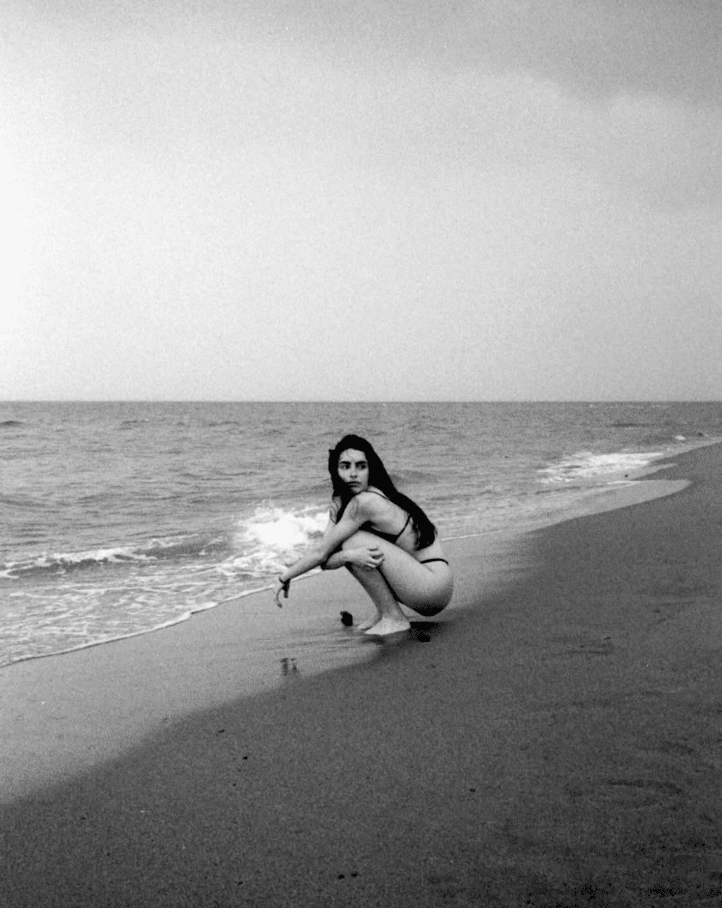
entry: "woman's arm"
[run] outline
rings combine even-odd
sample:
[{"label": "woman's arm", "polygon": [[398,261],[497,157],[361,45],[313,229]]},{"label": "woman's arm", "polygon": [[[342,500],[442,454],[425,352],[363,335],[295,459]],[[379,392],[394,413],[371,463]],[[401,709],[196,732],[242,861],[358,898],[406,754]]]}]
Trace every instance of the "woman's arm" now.
[{"label": "woman's arm", "polygon": [[[340,508],[340,499],[334,498],[329,510],[329,515],[327,523],[320,544],[324,546],[336,527],[337,516]],[[340,549],[331,554],[326,560],[319,565],[322,570],[341,568],[346,563],[344,558],[340,556],[343,554]]]},{"label": "woman's arm", "polygon": [[332,553],[326,561],[320,565],[322,570],[335,570],[345,566],[350,562],[348,562],[347,553],[342,549],[333,553]]},{"label": "woman's arm", "polygon": [[274,596],[278,605],[281,606],[280,596],[283,591],[287,594],[289,581],[317,567],[326,563],[333,557],[337,568],[348,562],[341,559],[342,553],[337,551],[345,540],[355,533],[366,520],[358,507],[354,507],[355,502],[350,503],[338,524],[330,521],[322,539],[291,565],[285,568],[278,576],[274,590]]},{"label": "woman's arm", "polygon": [[383,554],[379,546],[374,544],[364,544],[352,549],[342,549],[333,553],[321,566],[322,570],[334,570],[346,566],[356,566],[371,569],[379,567],[383,560]]}]

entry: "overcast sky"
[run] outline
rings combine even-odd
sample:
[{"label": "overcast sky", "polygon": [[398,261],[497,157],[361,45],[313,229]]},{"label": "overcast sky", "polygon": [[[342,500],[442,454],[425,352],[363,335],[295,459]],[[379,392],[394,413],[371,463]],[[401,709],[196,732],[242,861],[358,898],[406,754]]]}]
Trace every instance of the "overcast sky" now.
[{"label": "overcast sky", "polygon": [[722,394],[722,4],[717,0],[289,0],[4,0],[0,37],[0,399],[221,399],[290,400],[719,399]]}]

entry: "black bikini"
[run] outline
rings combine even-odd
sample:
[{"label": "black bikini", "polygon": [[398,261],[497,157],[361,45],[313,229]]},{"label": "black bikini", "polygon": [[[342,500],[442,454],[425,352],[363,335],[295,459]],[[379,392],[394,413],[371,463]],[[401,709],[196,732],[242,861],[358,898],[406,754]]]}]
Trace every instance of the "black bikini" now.
[{"label": "black bikini", "polygon": [[[407,518],[401,530],[398,534],[388,533],[375,528],[368,522],[362,525],[360,529],[365,530],[395,545],[398,540],[403,534],[411,522],[411,515],[407,513]],[[430,558],[419,561],[423,564],[434,562],[442,562],[448,565],[449,563],[445,558]],[[388,501],[388,497],[371,489],[368,489],[372,494],[376,494]]]},{"label": "black bikini", "polygon": [[[382,531],[372,526],[370,522],[365,523],[359,528],[378,536],[395,545],[399,539],[411,522],[411,515],[407,513],[407,518],[400,532],[395,534]],[[388,501],[388,497],[379,492],[369,489],[365,491],[376,494]]]},{"label": "black bikini", "polygon": [[[377,529],[368,522],[362,525],[360,529],[365,530],[395,545],[399,539],[411,522],[411,515],[407,513],[407,518],[401,530],[398,534],[388,533]],[[393,596],[398,601],[402,601],[395,592],[391,584],[380,567],[377,569],[389,587]],[[418,561],[422,564],[434,562],[442,562],[449,565],[449,562],[443,558],[430,558]],[[369,489],[367,491],[377,494],[381,497],[389,501],[388,497],[379,492]],[[352,567],[348,564],[344,565],[348,571],[353,573]]]},{"label": "black bikini", "polygon": [[368,523],[365,524],[360,528],[380,537],[391,543],[396,544],[398,540],[402,535],[411,521],[411,516],[409,515],[404,525],[399,533],[395,535],[391,533],[386,533],[373,527]]}]

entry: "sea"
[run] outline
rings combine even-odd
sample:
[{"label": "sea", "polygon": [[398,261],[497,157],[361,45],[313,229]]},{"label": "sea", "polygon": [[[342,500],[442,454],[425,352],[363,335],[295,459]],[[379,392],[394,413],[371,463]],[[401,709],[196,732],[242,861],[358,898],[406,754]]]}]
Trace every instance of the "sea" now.
[{"label": "sea", "polygon": [[564,518],[585,495],[626,483],[678,452],[722,439],[721,403],[491,403],[13,402],[0,405],[0,666],[75,650],[134,635],[154,632],[226,603],[242,609],[248,596],[269,586],[275,574],[325,530],[330,500],[327,452],[348,431],[370,439],[399,488],[423,506],[445,540],[541,525]]}]

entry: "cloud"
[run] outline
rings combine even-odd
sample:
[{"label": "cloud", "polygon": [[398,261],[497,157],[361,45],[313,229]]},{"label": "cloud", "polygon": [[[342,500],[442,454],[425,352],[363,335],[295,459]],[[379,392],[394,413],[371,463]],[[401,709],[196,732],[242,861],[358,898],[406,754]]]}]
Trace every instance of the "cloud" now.
[{"label": "cloud", "polygon": [[[103,0],[10,0],[17,20],[7,32],[7,43],[25,46],[30,54],[38,40],[37,23],[50,27],[59,40],[73,33],[102,44],[135,32],[161,48],[167,35],[186,33],[188,54],[193,58],[193,32],[205,32],[215,43],[238,47],[258,43],[288,52],[291,47],[322,58],[342,72],[362,67],[393,72],[420,64],[439,71],[466,70],[500,74],[522,72],[550,80],[579,97],[606,99],[628,94],[640,94],[710,105],[722,105],[722,81],[719,77],[719,37],[722,32],[722,5],[716,0],[472,0],[331,0],[286,0],[282,4],[257,1],[209,0],[201,5],[185,0]],[[156,75],[162,81],[165,74],[160,67]]]},{"label": "cloud", "polygon": [[[719,36],[722,31],[722,5],[716,0],[534,0],[459,0],[452,4],[442,0],[348,0],[300,0],[267,10],[266,20],[253,16],[253,27],[278,41],[298,43],[327,54],[341,69],[359,61],[389,70],[419,64],[442,70],[469,70],[499,74],[523,72],[556,82],[567,91],[581,97],[602,99],[628,93],[650,95],[712,105],[722,104],[722,84],[719,78]],[[248,25],[248,15],[234,21],[238,30]]]},{"label": "cloud", "polygon": [[582,3],[572,0],[515,0],[509,3],[500,1],[482,4],[468,3],[461,6],[463,26],[457,32],[461,39],[459,58],[469,65],[476,51],[500,71],[522,70],[556,82],[575,96],[605,99],[628,94],[641,94],[714,105],[722,104],[722,83],[719,78],[719,36],[722,31],[722,6],[715,0],[592,0]]}]

